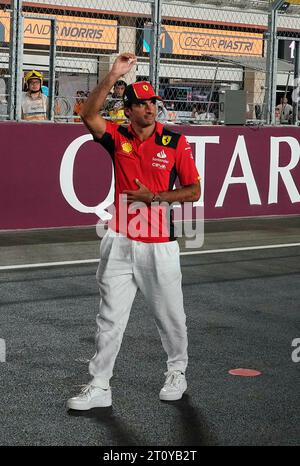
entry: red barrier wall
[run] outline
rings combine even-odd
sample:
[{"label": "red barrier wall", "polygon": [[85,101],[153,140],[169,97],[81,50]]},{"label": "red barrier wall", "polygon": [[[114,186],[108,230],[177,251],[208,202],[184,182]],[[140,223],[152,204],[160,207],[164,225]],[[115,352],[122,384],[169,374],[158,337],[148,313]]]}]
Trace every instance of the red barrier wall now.
[{"label": "red barrier wall", "polygon": [[[68,194],[69,184],[64,182],[64,176],[73,182],[75,195],[82,206],[95,206],[105,199],[110,189],[112,176],[112,165],[109,155],[97,144],[90,140],[82,144],[78,141],[78,151],[74,150],[74,170],[73,175],[70,166],[72,144],[78,137],[89,134],[82,124],[53,124],[1,122],[0,127],[1,146],[0,195],[0,229],[21,229],[87,225],[97,224],[98,218],[95,213],[80,212],[70,205],[72,194]],[[173,126],[177,131],[182,132],[188,137],[193,148],[198,168],[202,178],[205,214],[206,219],[275,215],[291,215],[300,214],[300,129],[293,127],[273,127]],[[65,169],[60,173],[63,159]],[[62,183],[66,192],[62,193]]]}]

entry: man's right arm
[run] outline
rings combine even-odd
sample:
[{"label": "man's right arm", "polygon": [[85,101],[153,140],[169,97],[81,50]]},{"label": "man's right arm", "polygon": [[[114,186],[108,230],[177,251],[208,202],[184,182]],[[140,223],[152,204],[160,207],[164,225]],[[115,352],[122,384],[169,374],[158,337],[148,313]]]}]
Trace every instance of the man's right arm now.
[{"label": "man's right arm", "polygon": [[118,56],[115,61],[110,72],[107,75],[91,93],[85,103],[80,113],[81,118],[93,136],[98,139],[102,138],[106,130],[106,120],[98,113],[103,109],[108,94],[115,83],[122,76],[130,71],[136,62],[136,58],[134,54],[129,53],[125,53]]}]

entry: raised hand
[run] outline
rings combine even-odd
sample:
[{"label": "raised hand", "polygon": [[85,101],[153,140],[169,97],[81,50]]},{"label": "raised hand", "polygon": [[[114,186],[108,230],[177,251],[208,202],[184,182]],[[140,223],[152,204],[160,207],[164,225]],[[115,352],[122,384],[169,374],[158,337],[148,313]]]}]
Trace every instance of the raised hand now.
[{"label": "raised hand", "polygon": [[129,72],[137,62],[137,59],[135,55],[131,53],[123,53],[117,57],[112,67],[111,72],[112,73],[116,75],[118,77],[120,77]]}]

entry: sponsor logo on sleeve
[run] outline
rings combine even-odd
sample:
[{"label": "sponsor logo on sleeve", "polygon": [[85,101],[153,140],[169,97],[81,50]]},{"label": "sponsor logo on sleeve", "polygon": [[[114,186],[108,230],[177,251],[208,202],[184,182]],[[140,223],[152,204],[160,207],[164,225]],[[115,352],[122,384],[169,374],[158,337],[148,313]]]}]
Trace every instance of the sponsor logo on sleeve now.
[{"label": "sponsor logo on sleeve", "polygon": [[133,148],[131,144],[129,142],[125,142],[121,144],[122,150],[127,153],[128,153],[132,152]]}]

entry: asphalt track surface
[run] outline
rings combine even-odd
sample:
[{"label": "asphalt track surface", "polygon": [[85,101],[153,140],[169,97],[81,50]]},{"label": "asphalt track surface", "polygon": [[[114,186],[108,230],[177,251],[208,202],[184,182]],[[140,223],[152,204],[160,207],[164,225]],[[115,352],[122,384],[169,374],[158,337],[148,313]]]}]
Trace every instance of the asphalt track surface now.
[{"label": "asphalt track surface", "polygon": [[[89,380],[87,364],[94,351],[95,321],[99,300],[95,278],[96,264],[61,266],[19,270],[0,270],[0,337],[6,341],[6,362],[0,362],[0,445],[164,446],[241,445],[300,445],[300,362],[292,361],[292,341],[300,336],[300,246],[182,256],[183,288],[189,338],[188,390],[181,400],[176,402],[161,402],[157,397],[164,380],[166,356],[162,349],[159,337],[142,295],[137,294],[112,378],[113,407],[84,412],[66,411],[66,400],[78,392],[79,386]],[[0,234],[0,265],[22,264],[97,257],[98,242],[87,228],[72,231]],[[300,242],[300,217],[289,218],[211,222],[206,225],[204,250]],[[251,368],[262,372],[258,377],[242,377],[230,375],[228,371],[235,368]]]}]

